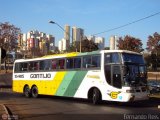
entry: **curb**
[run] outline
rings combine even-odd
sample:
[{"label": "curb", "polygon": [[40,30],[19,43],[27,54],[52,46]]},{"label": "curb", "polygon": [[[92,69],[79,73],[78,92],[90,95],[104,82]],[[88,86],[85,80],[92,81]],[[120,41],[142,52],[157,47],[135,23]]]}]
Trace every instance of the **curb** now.
[{"label": "curb", "polygon": [[7,108],[4,104],[0,104],[1,108],[2,106],[5,112],[4,114],[10,115],[9,114],[9,112]]},{"label": "curb", "polygon": [[8,109],[4,104],[0,104],[1,109],[2,107],[3,112],[0,113],[2,116],[1,115],[2,119],[2,120],[5,119],[7,120],[10,116]]},{"label": "curb", "polygon": [[12,88],[12,85],[0,85],[0,88]]}]

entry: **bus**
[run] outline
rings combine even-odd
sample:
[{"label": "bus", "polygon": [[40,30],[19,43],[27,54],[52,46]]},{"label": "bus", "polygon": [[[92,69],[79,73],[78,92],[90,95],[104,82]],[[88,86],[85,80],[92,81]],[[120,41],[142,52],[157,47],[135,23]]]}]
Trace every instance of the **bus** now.
[{"label": "bus", "polygon": [[73,52],[74,53],[61,54],[45,56],[40,58],[16,60],[14,64],[13,73],[13,91],[16,92],[23,93],[27,97],[31,97],[36,98],[40,95],[47,95],[69,97],[76,98],[89,99],[95,104],[99,103],[102,100],[107,101],[128,102],[135,101],[144,100],[148,99],[148,95],[149,93],[147,83],[147,71],[145,63],[143,57],[140,53],[124,50],[102,50],[98,51],[88,52],[83,53]]}]

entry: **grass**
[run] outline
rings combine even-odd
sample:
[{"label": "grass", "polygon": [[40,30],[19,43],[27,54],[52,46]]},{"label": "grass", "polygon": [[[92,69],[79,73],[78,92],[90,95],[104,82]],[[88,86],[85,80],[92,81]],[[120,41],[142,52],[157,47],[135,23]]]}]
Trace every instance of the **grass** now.
[{"label": "grass", "polygon": [[154,73],[148,72],[148,77],[156,77],[157,74],[157,78],[160,78],[160,71],[159,73],[157,72],[152,72]]},{"label": "grass", "polygon": [[[6,70],[2,70],[1,69],[0,74],[5,74],[6,72]],[[7,73],[12,73],[14,71],[12,70],[7,70]]]},{"label": "grass", "polygon": [[156,93],[154,94],[150,94],[149,97],[152,98],[160,98],[160,93]]}]

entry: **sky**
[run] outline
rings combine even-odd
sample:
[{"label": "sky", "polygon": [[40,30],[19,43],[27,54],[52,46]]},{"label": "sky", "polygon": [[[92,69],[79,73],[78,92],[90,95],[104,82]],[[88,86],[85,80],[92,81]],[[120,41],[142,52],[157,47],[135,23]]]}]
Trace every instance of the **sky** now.
[{"label": "sky", "polygon": [[[31,30],[37,30],[45,33],[54,35],[56,40],[56,46],[58,41],[63,38],[64,34],[62,30],[57,25],[47,23],[51,20],[57,23],[62,27],[66,24],[70,25],[71,27],[75,26],[84,29],[84,34],[87,36],[91,35],[111,29],[131,22],[140,19],[158,12],[160,12],[160,0],[0,0],[0,23],[8,22],[12,24],[21,29],[22,33],[26,33]],[[149,35],[154,35],[152,34],[156,32],[160,33],[160,14],[152,17],[136,23],[125,27],[101,34],[97,34],[96,37],[105,37],[105,47],[109,46],[109,38],[114,35],[121,37],[125,37],[123,36],[128,35],[141,39],[143,44],[143,48],[146,48],[147,39]]]}]

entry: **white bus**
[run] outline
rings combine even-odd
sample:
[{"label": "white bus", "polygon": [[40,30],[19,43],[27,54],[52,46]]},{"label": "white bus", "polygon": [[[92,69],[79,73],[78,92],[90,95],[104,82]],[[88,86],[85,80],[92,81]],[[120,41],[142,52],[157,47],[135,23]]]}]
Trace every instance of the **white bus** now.
[{"label": "white bus", "polygon": [[102,100],[111,101],[127,102],[132,101],[143,100],[148,99],[148,95],[149,93],[147,85],[147,72],[145,63],[142,55],[138,53],[133,52],[124,50],[100,50],[102,51],[97,51],[82,53],[72,53],[55,55],[45,56],[40,58],[16,60],[14,64],[13,75],[13,91],[23,93],[27,97],[32,97],[36,98],[39,95],[48,95],[69,97],[78,98],[83,98],[91,100],[95,104]]}]

